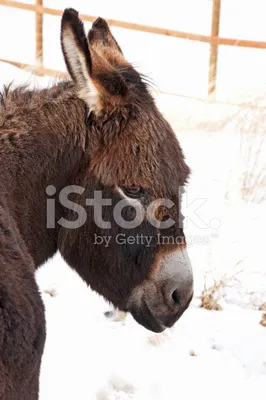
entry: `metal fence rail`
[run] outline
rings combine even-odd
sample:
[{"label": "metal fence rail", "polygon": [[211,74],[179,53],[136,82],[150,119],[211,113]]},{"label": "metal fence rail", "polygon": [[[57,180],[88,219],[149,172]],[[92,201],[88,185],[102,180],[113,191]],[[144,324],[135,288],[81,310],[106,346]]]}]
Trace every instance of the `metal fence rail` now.
[{"label": "metal fence rail", "polygon": [[[221,0],[213,0],[213,6],[211,32],[210,36],[203,35],[162,28],[105,18],[111,27],[112,26],[161,35],[196,41],[210,44],[209,80],[209,85],[208,92],[210,96],[214,97],[216,89],[217,68],[218,62],[218,49],[220,45],[232,46],[259,49],[266,49],[266,42],[260,41],[254,41],[230,38],[224,38],[219,36]],[[46,14],[50,15],[61,16],[63,11],[58,9],[43,7],[43,0],[35,0],[35,4],[28,4],[11,0],[0,0],[0,5],[18,9],[32,11],[36,13],[36,65],[30,65],[4,59],[0,59],[0,61],[5,61],[21,68],[28,68],[32,70],[37,74],[41,75],[60,76],[65,76],[66,73],[43,67],[43,15]],[[80,18],[85,21],[93,22],[98,17],[84,14],[80,14]]]}]

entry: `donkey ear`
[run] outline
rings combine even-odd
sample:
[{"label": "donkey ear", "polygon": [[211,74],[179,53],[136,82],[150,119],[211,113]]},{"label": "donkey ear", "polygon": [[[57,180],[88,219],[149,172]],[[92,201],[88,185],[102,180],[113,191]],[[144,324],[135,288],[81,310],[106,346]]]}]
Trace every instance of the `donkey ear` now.
[{"label": "donkey ear", "polygon": [[99,17],[96,21],[93,22],[92,27],[89,32],[88,37],[89,43],[93,46],[97,46],[97,43],[100,47],[102,45],[106,47],[112,48],[113,50],[123,54],[121,49],[116,40],[112,34],[108,25],[106,21],[103,19]]},{"label": "donkey ear", "polygon": [[82,90],[88,83],[88,78],[91,74],[92,66],[91,56],[86,39],[83,23],[79,19],[77,11],[69,8],[64,11],[61,23],[61,45],[66,65],[69,73],[79,90]]},{"label": "donkey ear", "polygon": [[68,71],[74,82],[79,93],[79,97],[83,99],[91,108],[98,111],[110,104],[115,105],[127,92],[127,86],[122,76],[99,54],[93,48],[89,46],[85,33],[84,26],[78,16],[78,12],[73,9],[66,9],[63,13],[61,25],[61,42],[63,54]]},{"label": "donkey ear", "polygon": [[88,37],[89,44],[93,48],[104,58],[112,65],[116,68],[118,65],[122,65],[127,64],[127,62],[123,55],[122,51],[116,40],[112,34],[106,21],[102,18],[98,18],[92,25],[92,27],[89,32]]}]

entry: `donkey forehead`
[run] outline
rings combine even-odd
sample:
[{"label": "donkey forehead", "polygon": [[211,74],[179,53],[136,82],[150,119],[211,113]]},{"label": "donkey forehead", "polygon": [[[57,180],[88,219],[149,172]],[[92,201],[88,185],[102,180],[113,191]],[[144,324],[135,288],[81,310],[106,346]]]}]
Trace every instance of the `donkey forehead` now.
[{"label": "donkey forehead", "polygon": [[182,150],[174,133],[169,125],[160,114],[153,104],[148,106],[142,105],[141,107],[133,108],[123,115],[113,115],[110,121],[99,127],[98,135],[100,139],[92,157],[91,169],[100,181],[107,185],[132,184],[139,185],[149,189],[157,196],[171,196],[177,193],[178,187],[184,185],[189,175],[189,169],[185,162]]}]

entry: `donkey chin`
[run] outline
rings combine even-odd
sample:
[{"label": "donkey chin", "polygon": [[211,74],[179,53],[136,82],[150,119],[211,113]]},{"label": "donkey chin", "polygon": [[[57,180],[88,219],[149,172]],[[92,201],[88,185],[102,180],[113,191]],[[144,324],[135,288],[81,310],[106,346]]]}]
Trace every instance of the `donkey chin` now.
[{"label": "donkey chin", "polygon": [[148,329],[158,333],[163,331],[167,328],[172,327],[188,307],[193,297],[193,274],[191,264],[186,249],[183,249],[173,253],[162,257],[158,263],[157,272],[151,277],[135,288],[128,301],[127,306],[127,310],[132,314],[136,321]]}]

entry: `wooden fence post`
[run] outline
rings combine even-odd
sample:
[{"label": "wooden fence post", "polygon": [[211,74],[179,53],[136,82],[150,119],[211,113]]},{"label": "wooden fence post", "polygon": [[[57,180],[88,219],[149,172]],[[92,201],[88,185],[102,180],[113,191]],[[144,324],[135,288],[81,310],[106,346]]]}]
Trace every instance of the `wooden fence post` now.
[{"label": "wooden fence post", "polygon": [[[209,73],[209,84],[208,91],[209,97],[215,98],[216,87],[217,73],[218,51],[218,45],[216,44],[211,44],[210,49]],[[214,37],[219,38],[220,20],[221,4],[221,0],[213,0],[212,17],[212,25],[211,36]]]},{"label": "wooden fence post", "polygon": [[[36,65],[38,65],[40,67],[44,66],[43,65],[43,14],[36,12]],[[36,6],[42,6],[43,4],[43,0],[36,0]]]}]

